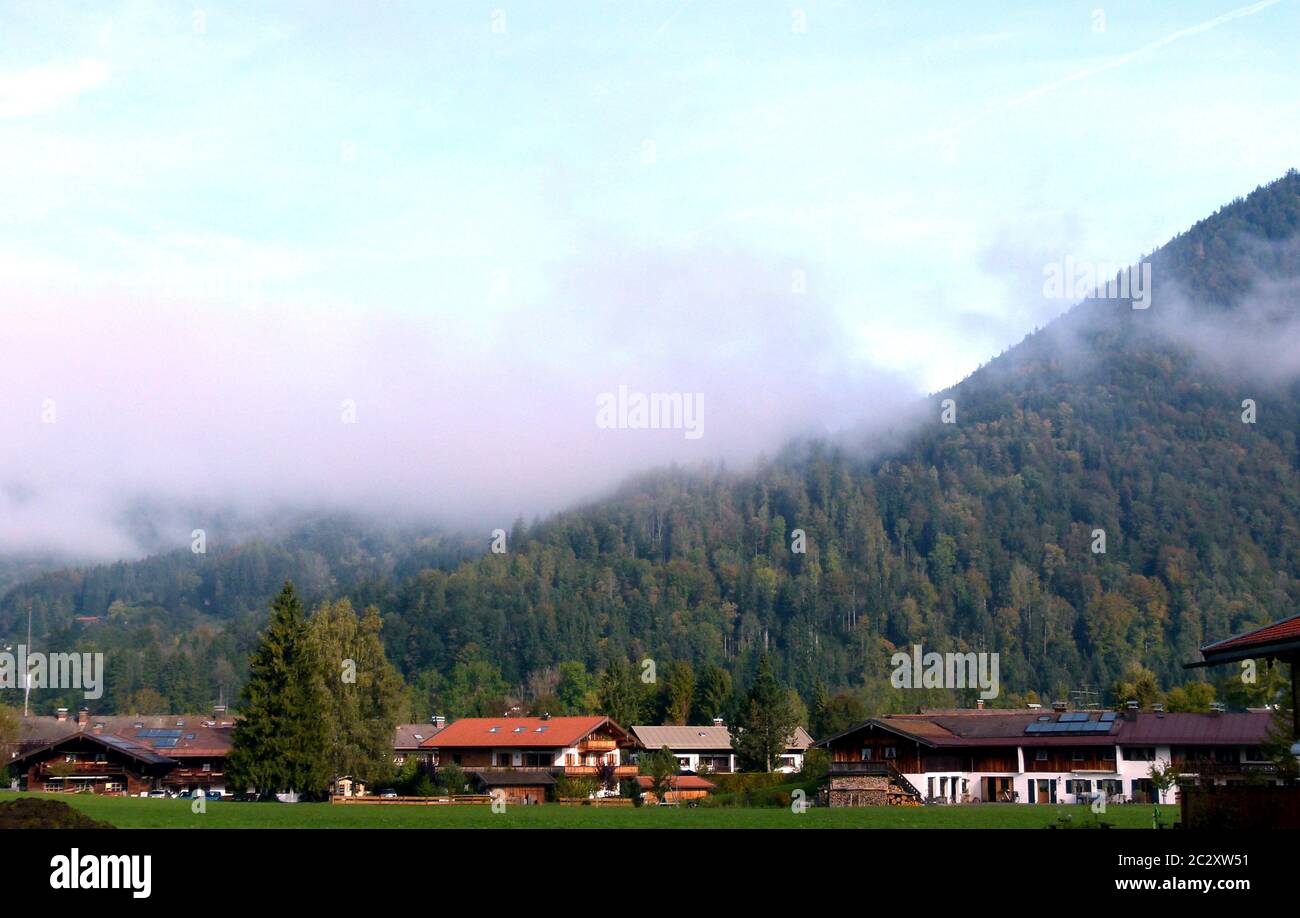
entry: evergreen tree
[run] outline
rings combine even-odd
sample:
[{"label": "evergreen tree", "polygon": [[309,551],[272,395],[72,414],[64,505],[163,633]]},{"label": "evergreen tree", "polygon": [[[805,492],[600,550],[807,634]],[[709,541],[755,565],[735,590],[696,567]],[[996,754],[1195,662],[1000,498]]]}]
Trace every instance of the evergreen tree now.
[{"label": "evergreen tree", "polygon": [[674,725],[684,725],[689,721],[695,689],[695,674],[689,663],[684,661],[675,661],[669,667],[666,681],[665,724]]},{"label": "evergreen tree", "polygon": [[714,664],[708,664],[701,669],[696,694],[697,717],[701,723],[709,723],[716,717],[726,717],[732,694],[732,681],[730,673],[721,667]]},{"label": "evergreen tree", "polygon": [[642,723],[647,706],[645,693],[630,664],[624,660],[613,660],[599,678],[598,696],[601,712],[625,728]]},{"label": "evergreen tree", "polygon": [[744,769],[771,772],[787,749],[796,726],[796,715],[791,705],[789,692],[776,679],[767,656],[760,658],[758,671],[741,712],[738,722],[732,730],[732,745]]},{"label": "evergreen tree", "polygon": [[591,678],[582,662],[567,661],[559,664],[559,680],[555,691],[562,707],[562,713],[567,715],[591,714]]},{"label": "evergreen tree", "polygon": [[323,794],[330,783],[328,705],[320,676],[320,664],[311,645],[301,603],[291,582],[286,581],[279,595],[272,602],[270,620],[249,662],[249,676],[241,696],[240,715],[233,732],[233,745],[227,767],[235,787],[253,786],[261,793],[296,791],[311,795]]}]

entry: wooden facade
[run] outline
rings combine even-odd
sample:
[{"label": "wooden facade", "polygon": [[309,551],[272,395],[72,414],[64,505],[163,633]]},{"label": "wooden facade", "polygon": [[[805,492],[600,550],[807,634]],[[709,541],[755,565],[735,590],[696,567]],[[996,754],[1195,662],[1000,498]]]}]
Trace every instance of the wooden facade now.
[{"label": "wooden facade", "polygon": [[138,795],[159,787],[165,775],[174,769],[176,763],[145,748],[122,740],[117,737],[102,738],[94,734],[77,733],[25,753],[14,760],[21,770],[25,790],[41,792],[90,792],[109,795]]}]

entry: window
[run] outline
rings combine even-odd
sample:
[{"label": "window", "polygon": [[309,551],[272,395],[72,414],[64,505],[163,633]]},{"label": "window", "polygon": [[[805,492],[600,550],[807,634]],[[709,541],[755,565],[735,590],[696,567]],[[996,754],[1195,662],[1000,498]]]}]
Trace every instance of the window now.
[{"label": "window", "polygon": [[1035,750],[1035,762],[1046,762],[1048,759],[1047,751],[1043,749]]},{"label": "window", "polygon": [[205,772],[211,772],[212,767],[210,762],[204,762],[201,769]]},{"label": "window", "polygon": [[897,750],[895,746],[886,746],[884,749],[884,759],[897,759]]},{"label": "window", "polygon": [[527,729],[523,726],[519,726],[514,728],[513,733],[522,733]]},{"label": "window", "polygon": [[1083,749],[1072,749],[1071,756],[1071,760],[1077,762],[1085,761],[1085,754]]},{"label": "window", "polygon": [[874,750],[870,747],[863,747],[861,750],[861,761],[868,762],[873,760],[873,754]]},{"label": "window", "polygon": [[1125,758],[1130,761],[1147,762],[1155,761],[1155,751],[1154,747],[1130,747],[1125,750]]}]

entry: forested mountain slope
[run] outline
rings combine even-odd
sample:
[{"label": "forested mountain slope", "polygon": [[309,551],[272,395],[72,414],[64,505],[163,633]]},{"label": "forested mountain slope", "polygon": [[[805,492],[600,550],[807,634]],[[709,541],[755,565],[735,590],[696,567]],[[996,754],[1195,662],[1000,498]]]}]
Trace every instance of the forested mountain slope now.
[{"label": "forested mountain slope", "polygon": [[[178,556],[41,577],[9,592],[0,603],[0,623],[9,634],[30,599],[50,636],[114,647],[120,655],[110,704],[150,689],[181,709],[195,696],[236,689],[255,618],[284,574],[300,578],[309,597],[345,594],[382,607],[389,656],[432,704],[455,707],[439,688],[458,660],[499,668],[505,684],[522,689],[567,660],[596,669],[615,659],[721,665],[743,683],[765,649],[781,677],[809,699],[823,688],[852,690],[876,708],[901,704],[888,687],[889,657],[896,647],[999,651],[1004,704],[1026,691],[1055,696],[1085,684],[1105,690],[1135,664],[1152,670],[1166,687],[1200,676],[1181,669],[1200,643],[1297,610],[1300,533],[1300,392],[1293,355],[1300,353],[1300,177],[1294,172],[1203,221],[1151,256],[1154,291],[1150,309],[1134,310],[1128,301],[1088,300],[933,400],[924,422],[888,444],[800,443],[746,473],[664,471],[630,481],[616,496],[512,532],[507,553],[469,558],[448,551],[377,564],[344,545],[306,553],[301,546],[246,548],[208,559]],[[105,614],[116,600],[119,614],[142,607],[144,618],[82,628],[73,616]],[[941,423],[942,400],[955,402],[956,423]],[[806,553],[791,551],[794,529],[806,533]],[[1245,399],[1254,400],[1256,423],[1242,423]],[[1097,529],[1105,531],[1106,553],[1092,551]],[[131,628],[129,641],[111,636],[115,627]]]}]

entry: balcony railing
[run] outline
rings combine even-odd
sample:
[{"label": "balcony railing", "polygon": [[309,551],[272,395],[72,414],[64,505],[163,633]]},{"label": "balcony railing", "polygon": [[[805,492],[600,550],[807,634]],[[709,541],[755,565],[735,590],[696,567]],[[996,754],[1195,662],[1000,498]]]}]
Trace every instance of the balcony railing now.
[{"label": "balcony railing", "polygon": [[38,773],[42,775],[66,776],[74,776],[82,774],[124,774],[124,766],[102,762],[44,762],[39,765]]},{"label": "balcony railing", "polygon": [[887,761],[856,761],[834,762],[830,763],[829,770],[830,775],[883,775],[896,773],[896,769],[892,762]]},{"label": "balcony railing", "polygon": [[[578,765],[567,765],[562,768],[566,776],[595,776],[599,774],[602,766]],[[635,777],[638,773],[638,767],[634,765],[618,765],[613,767],[613,773],[616,778]]]},{"label": "balcony railing", "polygon": [[577,747],[579,752],[609,752],[617,749],[617,741],[612,738],[592,737],[588,737],[580,742]]}]

